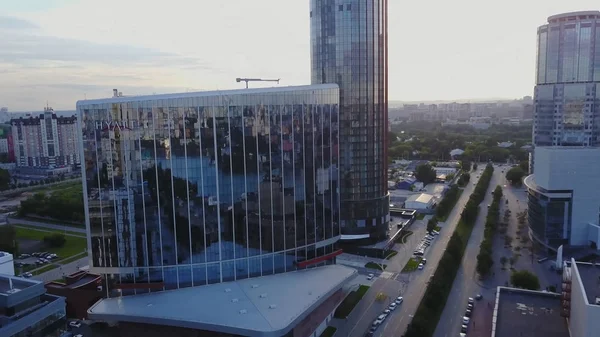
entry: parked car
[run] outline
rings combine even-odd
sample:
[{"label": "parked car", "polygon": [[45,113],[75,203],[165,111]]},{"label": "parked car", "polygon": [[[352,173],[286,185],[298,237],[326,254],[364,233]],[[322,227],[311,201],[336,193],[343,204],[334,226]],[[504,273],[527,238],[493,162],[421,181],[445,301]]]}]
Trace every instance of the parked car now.
[{"label": "parked car", "polygon": [[465,333],[465,335],[468,329],[468,326],[466,325],[462,325],[461,328],[461,333]]},{"label": "parked car", "polygon": [[470,318],[465,316],[464,316],[462,320],[463,324],[468,325],[470,321]]},{"label": "parked car", "polygon": [[403,301],[403,297],[399,296],[395,301],[396,304],[398,305],[402,303]]},{"label": "parked car", "polygon": [[397,305],[395,304],[397,303],[393,302],[389,305],[388,309],[391,311],[394,311],[395,310]]},{"label": "parked car", "polygon": [[374,274],[370,273],[372,274],[368,274],[367,279],[368,280],[372,280],[374,278]]},{"label": "parked car", "polygon": [[472,314],[472,311],[468,309],[465,311],[465,315],[463,316],[468,317],[470,318]]},{"label": "parked car", "polygon": [[477,301],[478,299],[478,301],[482,299],[484,297],[480,294],[477,294],[475,298]]},{"label": "parked car", "polygon": [[71,328],[77,328],[81,327],[81,322],[77,321],[72,321],[68,323]]},{"label": "parked car", "polygon": [[474,303],[474,299],[471,297],[468,298],[468,303],[471,304],[473,304]]},{"label": "parked car", "polygon": [[424,259],[421,259],[421,262],[424,266],[427,262],[427,259],[426,258],[422,258]]},{"label": "parked car", "polygon": [[418,266],[418,270],[422,270],[424,267],[424,266],[421,262]]}]

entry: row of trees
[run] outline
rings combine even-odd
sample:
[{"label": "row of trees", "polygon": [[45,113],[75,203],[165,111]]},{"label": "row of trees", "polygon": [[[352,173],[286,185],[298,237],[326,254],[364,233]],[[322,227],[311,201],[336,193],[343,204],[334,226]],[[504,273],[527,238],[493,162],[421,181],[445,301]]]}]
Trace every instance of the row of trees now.
[{"label": "row of trees", "polygon": [[473,228],[478,210],[478,205],[483,201],[493,173],[493,166],[488,165],[482,175],[461,215],[461,220],[458,226],[465,226],[466,230],[461,231],[455,230],[438,265],[436,270],[428,286],[421,302],[404,336],[407,337],[427,337],[433,334],[440,316],[443,310],[462,259],[466,244]]},{"label": "row of trees", "polygon": [[466,172],[465,172],[463,173],[462,173],[457,182],[458,185],[461,186],[466,186],[470,180],[470,173]]},{"label": "row of trees", "polygon": [[452,185],[446,193],[443,199],[439,203],[436,208],[436,218],[442,219],[446,219],[446,218],[453,208],[457,201],[460,195],[460,190],[457,185]]},{"label": "row of trees", "polygon": [[501,198],[502,198],[502,187],[497,185],[493,193],[493,200],[488,211],[485,224],[484,238],[480,245],[480,251],[477,257],[477,264],[476,269],[480,276],[485,277],[489,274],[493,265],[493,256],[492,251],[493,239],[498,223],[500,213],[499,211]]}]

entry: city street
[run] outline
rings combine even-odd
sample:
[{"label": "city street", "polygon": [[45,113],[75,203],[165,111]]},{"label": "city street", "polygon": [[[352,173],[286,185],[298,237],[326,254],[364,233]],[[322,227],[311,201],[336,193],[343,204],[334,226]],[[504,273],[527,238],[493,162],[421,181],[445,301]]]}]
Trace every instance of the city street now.
[{"label": "city street", "polygon": [[[424,256],[428,261],[424,269],[415,271],[411,273],[400,273],[425,233],[426,226],[424,220],[418,225],[414,224],[411,230],[416,233],[411,236],[408,244],[396,244],[394,249],[399,250],[399,254],[390,260],[385,277],[379,277],[373,284],[371,288],[351,313],[345,325],[336,332],[336,336],[362,337],[369,328],[374,320],[389,304],[391,300],[398,296],[404,296],[404,301],[377,330],[376,336],[398,336],[402,335],[415,312],[423,295],[429,279],[435,270],[450,238],[460,218],[461,212],[472,193],[477,173],[472,173],[472,180],[465,188],[456,205],[449,215],[445,223],[439,223],[442,227],[440,234],[426,251]],[[386,301],[376,301],[376,297],[379,292],[384,292],[387,296]]]},{"label": "city street", "polygon": [[84,227],[67,226],[56,224],[47,223],[38,221],[34,221],[22,219],[6,217],[6,222],[9,224],[20,224],[32,226],[49,229],[65,231],[80,233],[86,234],[86,228]]},{"label": "city street", "polygon": [[[495,167],[494,173],[484,199],[480,206],[480,210],[470,238],[466,248],[462,262],[454,281],[452,289],[446,303],[446,305],[436,329],[433,337],[446,337],[459,335],[463,316],[467,305],[468,297],[474,297],[479,293],[483,295],[484,299],[476,304],[475,312],[478,311],[481,304],[486,304],[494,299],[494,292],[495,288],[486,289],[479,285],[477,278],[476,267],[480,244],[483,239],[485,224],[485,219],[488,213],[487,205],[491,204],[493,197],[491,193],[498,185],[502,185],[505,181],[501,168]],[[477,318],[474,316],[471,324],[477,326]]]},{"label": "city street", "polygon": [[60,266],[56,268],[41,274],[33,276],[33,279],[39,280],[45,282],[56,280],[68,275],[72,274],[78,271],[79,269],[87,266],[89,262],[89,258],[86,254],[85,256],[78,260]]}]

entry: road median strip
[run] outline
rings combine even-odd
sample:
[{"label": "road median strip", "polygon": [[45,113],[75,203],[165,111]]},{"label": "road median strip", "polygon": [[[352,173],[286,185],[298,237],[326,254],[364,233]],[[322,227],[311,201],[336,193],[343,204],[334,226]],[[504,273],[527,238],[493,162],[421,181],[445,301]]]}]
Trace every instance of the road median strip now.
[{"label": "road median strip", "polygon": [[484,199],[488,189],[494,170],[492,165],[488,164],[462,212],[460,219],[443,255],[438,264],[435,271],[411,322],[408,326],[404,337],[429,337],[433,335],[440,317],[443,311],[455,278],[463,257],[465,249],[476,221],[479,209],[479,205]]},{"label": "road median strip", "polygon": [[360,285],[358,289],[349,293],[336,310],[334,314],[335,318],[345,319],[352,311],[354,308],[360,301],[367,292],[370,287],[365,285]]}]

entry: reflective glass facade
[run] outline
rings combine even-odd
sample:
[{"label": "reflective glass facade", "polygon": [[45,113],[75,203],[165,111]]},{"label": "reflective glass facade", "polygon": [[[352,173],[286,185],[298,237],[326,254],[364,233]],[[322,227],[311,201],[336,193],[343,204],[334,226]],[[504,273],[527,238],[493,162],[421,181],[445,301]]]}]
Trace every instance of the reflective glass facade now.
[{"label": "reflective glass facade", "polygon": [[533,142],[538,146],[600,146],[600,12],[578,12],[558,15],[550,17],[547,24],[538,28],[538,48],[536,86],[535,90]]},{"label": "reflective glass facade", "polygon": [[84,164],[85,198],[89,231],[88,242],[93,270],[107,275],[107,296],[119,295],[114,290],[125,284],[137,284],[134,290],[123,290],[121,294],[148,292],[143,283],[164,284],[156,290],[202,285],[296,270],[296,262],[333,253],[333,245],[340,235],[339,162],[339,90],[336,84],[312,86],[224,91],[80,101],[77,106],[81,119]]},{"label": "reflective glass facade", "polygon": [[528,189],[528,221],[530,229],[536,240],[555,250],[560,246],[564,244],[568,244],[571,232],[571,222],[572,198],[555,198],[532,188]]},{"label": "reflective glass facade", "polygon": [[381,238],[385,236],[389,219],[389,202],[387,188],[387,84],[387,0],[310,0],[311,53],[311,79],[313,84],[324,83],[337,83],[340,88],[340,168],[342,208],[342,234]]}]

